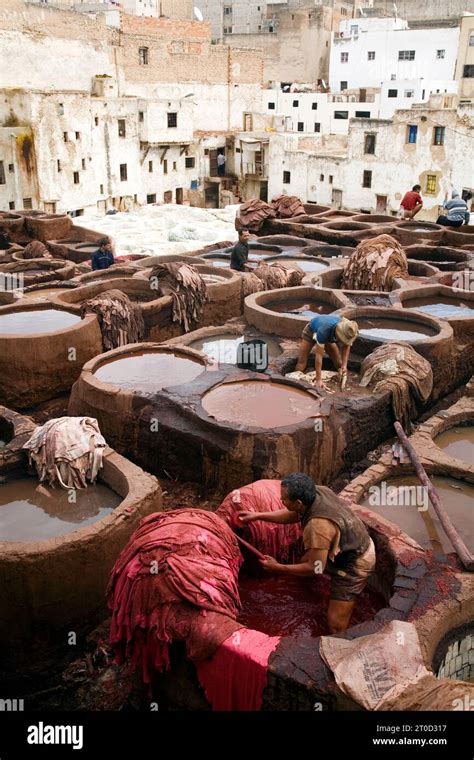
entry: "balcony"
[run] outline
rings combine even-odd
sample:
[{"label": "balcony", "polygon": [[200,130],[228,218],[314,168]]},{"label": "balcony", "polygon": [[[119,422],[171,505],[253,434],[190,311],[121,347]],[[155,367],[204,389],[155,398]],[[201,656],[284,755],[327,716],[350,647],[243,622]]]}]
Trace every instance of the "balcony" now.
[{"label": "balcony", "polygon": [[262,179],[268,179],[268,165],[261,162],[255,162],[243,162],[243,172],[244,176],[255,177]]}]

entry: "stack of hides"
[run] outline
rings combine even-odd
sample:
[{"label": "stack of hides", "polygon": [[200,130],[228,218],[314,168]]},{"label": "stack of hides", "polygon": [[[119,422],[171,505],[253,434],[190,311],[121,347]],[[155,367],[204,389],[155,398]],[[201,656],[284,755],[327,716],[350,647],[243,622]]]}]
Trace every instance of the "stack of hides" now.
[{"label": "stack of hides", "polygon": [[281,195],[272,199],[271,204],[275,210],[277,218],[290,218],[307,214],[306,213],[302,202],[297,196],[291,196]]},{"label": "stack of hides", "polygon": [[267,219],[275,218],[275,211],[273,207],[262,200],[254,199],[245,202],[241,205],[237,213],[236,224],[237,228],[247,228],[253,232],[258,232],[261,228]]},{"label": "stack of hides", "polygon": [[[287,524],[288,525],[256,521],[241,527],[242,537],[264,554],[275,557],[279,562],[290,563],[299,560],[303,554],[302,531],[299,523]],[[240,527],[236,516],[239,511],[262,512],[271,512],[285,509],[280,497],[281,485],[279,480],[260,480],[235,490],[228,494],[215,513],[236,529]]]},{"label": "stack of hides", "polygon": [[361,366],[360,375],[360,386],[373,386],[375,392],[390,390],[392,394],[392,406],[395,418],[407,432],[411,430],[411,420],[416,414],[416,402],[426,402],[430,395],[433,387],[433,375],[430,363],[411,346],[407,343],[391,342],[380,346],[364,359]]},{"label": "stack of hides", "polygon": [[43,258],[52,259],[52,256],[46,246],[41,242],[37,240],[32,240],[24,249],[22,255],[25,260]]},{"label": "stack of hides", "polygon": [[408,262],[404,251],[395,239],[388,235],[383,234],[371,239],[365,240],[358,244],[345,266],[342,279],[342,288],[352,290],[391,291],[395,278],[408,278]]},{"label": "stack of hides", "polygon": [[194,266],[181,262],[175,262],[155,265],[150,273],[150,282],[159,296],[171,296],[173,301],[172,310],[172,321],[183,325],[185,332],[189,331],[191,324],[199,321],[204,305],[208,299],[206,285],[199,272]]},{"label": "stack of hides", "polygon": [[264,284],[262,290],[268,290],[279,289],[287,287],[295,287],[301,285],[305,275],[304,271],[292,265],[275,262],[271,264],[261,261],[254,271],[254,275]]},{"label": "stack of hides", "polygon": [[46,482],[53,487],[58,484],[67,489],[73,488],[77,489],[87,487],[87,481],[94,483],[102,466],[103,451],[106,443],[99,430],[97,420],[86,417],[62,417],[50,420],[35,430],[31,437],[22,447],[28,451],[29,463],[35,466],[40,482]]},{"label": "stack of hides", "polygon": [[82,318],[89,313],[97,314],[102,335],[103,349],[107,351],[131,343],[136,343],[143,339],[145,331],[142,312],[139,306],[131,302],[127,295],[119,290],[112,289],[103,292],[83,303],[81,309]]},{"label": "stack of hides", "polygon": [[174,641],[185,641],[188,656],[197,660],[210,657],[221,643],[241,627],[235,622],[240,610],[240,602],[237,580],[242,559],[235,536],[223,520],[211,512],[189,509],[181,509],[173,512],[152,514],[143,520],[120,555],[112,571],[107,594],[112,616],[110,638],[118,663],[128,658],[134,667],[142,667],[144,682],[149,682],[152,672],[169,668],[169,644]]}]

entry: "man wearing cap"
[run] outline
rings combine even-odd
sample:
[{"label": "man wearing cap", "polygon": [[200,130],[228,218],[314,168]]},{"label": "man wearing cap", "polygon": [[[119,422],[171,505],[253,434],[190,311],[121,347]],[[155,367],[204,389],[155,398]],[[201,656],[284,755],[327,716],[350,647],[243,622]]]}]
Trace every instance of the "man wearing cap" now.
[{"label": "man wearing cap", "polygon": [[[305,372],[311,350],[315,351],[315,365],[316,375],[314,383],[315,387],[320,388],[324,387],[322,380],[322,371],[323,357],[326,352],[342,378],[347,372],[347,365],[351,346],[358,335],[358,324],[341,316],[331,315],[317,315],[307,324],[302,333],[296,371]],[[337,344],[341,343],[341,350]]]}]

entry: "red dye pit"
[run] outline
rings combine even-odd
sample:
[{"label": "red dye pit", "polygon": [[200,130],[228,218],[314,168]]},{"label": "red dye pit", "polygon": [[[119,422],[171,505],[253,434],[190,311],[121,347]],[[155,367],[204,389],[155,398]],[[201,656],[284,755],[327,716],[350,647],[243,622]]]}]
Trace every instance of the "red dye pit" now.
[{"label": "red dye pit", "polygon": [[[330,594],[330,578],[326,576],[315,578],[295,578],[280,576],[251,577],[241,573],[239,581],[239,591],[242,607],[238,620],[242,625],[265,633],[270,636],[298,636],[315,637],[328,634],[327,621],[327,612]],[[386,602],[381,594],[366,588],[357,602],[350,622],[352,626],[373,618],[377,611],[385,607]]]}]

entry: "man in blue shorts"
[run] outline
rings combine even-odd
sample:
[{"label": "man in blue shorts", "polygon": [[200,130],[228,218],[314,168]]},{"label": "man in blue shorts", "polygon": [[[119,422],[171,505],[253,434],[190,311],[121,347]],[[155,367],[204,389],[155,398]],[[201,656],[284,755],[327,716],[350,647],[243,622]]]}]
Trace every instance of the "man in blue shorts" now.
[{"label": "man in blue shorts", "polygon": [[328,315],[317,315],[307,324],[302,333],[296,371],[305,372],[310,354],[314,349],[316,377],[314,383],[315,387],[320,388],[324,387],[322,380],[322,368],[324,353],[328,355],[341,377],[347,374],[347,365],[351,347],[358,335],[358,327],[357,323],[340,316],[330,314]]}]

